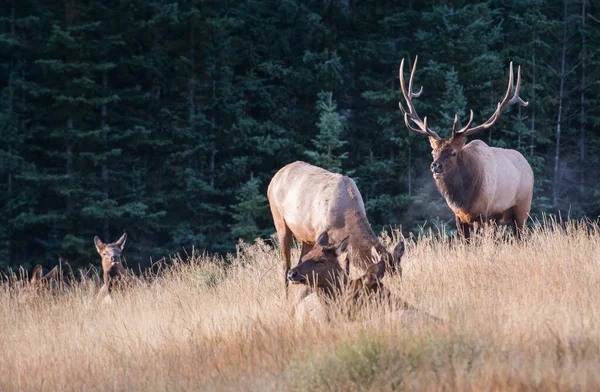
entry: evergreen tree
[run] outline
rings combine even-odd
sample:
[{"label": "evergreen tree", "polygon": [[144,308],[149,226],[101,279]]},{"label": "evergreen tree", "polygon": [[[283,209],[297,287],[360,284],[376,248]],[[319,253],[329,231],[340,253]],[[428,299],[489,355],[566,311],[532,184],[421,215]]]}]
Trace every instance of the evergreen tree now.
[{"label": "evergreen tree", "polygon": [[314,164],[327,170],[334,172],[340,172],[342,161],[349,156],[346,152],[338,154],[339,149],[344,146],[347,142],[342,139],[344,129],[343,120],[337,110],[337,105],[333,99],[331,91],[330,92],[319,93],[316,106],[319,113],[319,119],[316,125],[320,131],[313,141],[316,151],[307,150],[305,153]]},{"label": "evergreen tree", "polygon": [[241,238],[247,241],[250,241],[262,235],[261,225],[258,222],[262,223],[266,215],[268,214],[267,201],[266,197],[260,192],[260,180],[251,176],[251,179],[241,186],[236,197],[237,203],[232,206],[232,217],[235,223],[231,227],[231,233],[234,238]]},{"label": "evergreen tree", "polygon": [[440,123],[440,128],[449,129],[453,126],[455,114],[459,120],[457,123],[457,128],[460,129],[461,121],[465,122],[469,119],[465,119],[465,113],[467,104],[466,99],[463,93],[463,87],[459,84],[458,73],[453,67],[445,73],[445,89],[440,107],[440,111],[443,119]]},{"label": "evergreen tree", "polygon": [[41,264],[52,267],[60,255],[76,267],[95,262],[94,234],[108,241],[127,231],[129,262],[135,266],[191,246],[218,252],[231,251],[238,236],[250,240],[274,231],[263,197],[272,175],[288,162],[303,158],[331,170],[352,175],[362,193],[370,222],[376,230],[402,224],[403,230],[417,230],[424,225],[454,225],[452,213],[435,188],[429,169],[431,159],[429,142],[407,130],[399,110],[398,65],[403,57],[410,65],[419,54],[415,88],[424,86],[423,95],[414,101],[418,111],[441,136],[449,137],[455,112],[462,127],[473,109],[475,125],[488,119],[505,92],[509,61],[521,66],[521,95],[530,106],[510,108],[491,128],[474,135],[492,146],[521,150],[532,165],[536,177],[532,215],[570,211],[571,217],[599,216],[599,180],[592,175],[599,162],[600,74],[598,4],[589,1],[493,0],[481,3],[420,1],[403,8],[390,1],[265,2],[141,0],[48,3],[37,0],[9,1],[0,4],[0,195],[0,267]]}]

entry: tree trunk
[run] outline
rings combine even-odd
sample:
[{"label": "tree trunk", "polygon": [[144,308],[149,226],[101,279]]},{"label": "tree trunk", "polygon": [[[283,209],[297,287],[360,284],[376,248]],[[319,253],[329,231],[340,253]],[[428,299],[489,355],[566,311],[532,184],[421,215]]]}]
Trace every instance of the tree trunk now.
[{"label": "tree trunk", "polygon": [[[195,33],[193,25],[193,21],[190,21],[190,56],[191,68],[190,77],[188,81],[188,125],[190,129],[191,135],[194,131],[194,122],[196,110],[195,103],[195,70],[196,66],[195,57]],[[192,170],[193,164],[193,154],[188,154],[187,160],[188,168]]]},{"label": "tree trunk", "polygon": [[533,48],[532,61],[533,66],[532,71],[532,84],[533,88],[532,95],[532,101],[533,105],[532,106],[531,122],[530,145],[530,157],[533,157],[534,153],[535,137],[535,125],[536,103],[536,68],[535,47]]},{"label": "tree trunk", "polygon": [[[103,160],[101,167],[101,174],[103,201],[106,202],[109,200],[109,172],[106,160]],[[103,129],[104,135],[105,147],[108,148],[108,131],[105,132],[104,129],[107,123],[107,105],[105,101],[101,106],[100,121],[101,128]],[[103,97],[107,97],[108,83],[108,77],[107,72],[108,71],[104,70],[102,76],[102,93]],[[109,221],[105,217],[103,224],[103,233],[105,240],[109,240]]]},{"label": "tree trunk", "polygon": [[[13,78],[13,71],[14,61],[11,61],[11,66],[9,70],[9,76],[8,85],[9,93],[8,102],[10,115],[12,118],[14,93],[12,80]],[[11,249],[12,245],[11,240],[12,234],[8,225],[4,225],[6,230],[6,243],[7,261],[10,266],[12,256]],[[8,167],[7,186],[7,200],[12,201],[12,162],[10,162]],[[15,40],[15,8],[11,6],[10,32]],[[11,158],[13,153],[12,146],[9,146],[9,155]],[[8,213],[12,216],[12,210]]]},{"label": "tree trunk", "polygon": [[214,188],[215,174],[215,157],[217,152],[214,148],[211,154],[210,165],[210,184],[211,188]]},{"label": "tree trunk", "polygon": [[[209,173],[210,179],[210,184],[211,188],[214,188],[214,179],[215,163],[216,147],[213,141],[212,154],[211,152],[210,165]],[[211,135],[216,139],[215,131],[216,127],[215,122],[215,110],[214,107],[212,111],[211,128]],[[213,91],[213,103],[216,98],[216,80],[213,79],[212,83]]]},{"label": "tree trunk", "polygon": [[408,143],[408,179],[407,177],[408,183],[408,196],[411,197],[412,195],[412,148],[411,143]]},{"label": "tree trunk", "polygon": [[556,132],[556,141],[554,161],[554,170],[553,181],[552,198],[553,206],[558,207],[558,199],[560,188],[560,178],[559,174],[560,156],[560,147],[561,125],[563,119],[562,114],[563,108],[565,75],[566,50],[567,44],[566,36],[567,34],[567,8],[568,0],[563,0],[563,34],[561,62],[560,81],[558,106],[558,110]]},{"label": "tree trunk", "polygon": [[[71,188],[73,187],[73,145],[71,141],[71,135],[73,131],[73,120],[71,115],[69,112],[68,116],[66,126],[67,124],[67,141],[65,153],[66,155],[66,170],[67,178]],[[66,199],[67,209],[67,214],[71,215],[73,210],[72,199],[70,195],[67,195],[67,201]]]},{"label": "tree trunk", "polygon": [[581,42],[582,62],[580,102],[580,124],[579,147],[580,173],[580,182],[579,186],[581,195],[583,194],[585,187],[585,157],[586,153],[585,138],[585,82],[586,60],[587,56],[586,51],[585,17],[586,10],[586,0],[582,0],[581,29]]}]

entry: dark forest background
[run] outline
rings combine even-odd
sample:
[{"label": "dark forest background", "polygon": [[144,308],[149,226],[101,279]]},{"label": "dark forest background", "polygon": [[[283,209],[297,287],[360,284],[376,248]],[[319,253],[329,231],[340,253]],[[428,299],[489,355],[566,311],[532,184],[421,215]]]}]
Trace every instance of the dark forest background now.
[{"label": "dark forest background", "polygon": [[63,1],[5,0],[0,7],[0,267],[40,264],[52,267],[60,256],[75,266],[99,263],[92,236],[114,241],[126,230],[129,236],[126,252],[130,266],[193,248],[219,252],[233,251],[238,238],[268,237],[274,230],[266,199],[266,188],[274,172],[298,158],[353,177],[362,193],[371,223],[377,230],[401,225],[405,232],[432,225],[454,227],[452,214],[436,190],[428,168],[431,161],[429,142],[405,129],[399,109],[398,65],[403,57],[412,64],[417,53],[421,57],[415,83],[425,91],[416,104],[421,116],[427,115],[431,128],[448,137],[455,112],[464,126],[471,108],[477,124],[487,119],[505,91],[510,60],[523,67],[521,96],[531,105],[507,110],[493,128],[476,135],[490,145],[519,149],[534,167],[536,179],[532,216],[545,212],[596,219],[600,213],[600,178],[598,174],[600,146],[600,5],[588,0],[403,1],[366,0],[272,1],[67,0]]}]

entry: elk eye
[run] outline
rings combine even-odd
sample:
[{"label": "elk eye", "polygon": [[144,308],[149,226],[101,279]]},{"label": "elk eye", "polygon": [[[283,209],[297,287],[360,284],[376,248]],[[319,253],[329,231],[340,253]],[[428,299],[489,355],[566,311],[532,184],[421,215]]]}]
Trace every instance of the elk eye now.
[{"label": "elk eye", "polygon": [[452,151],[451,156],[454,157],[457,155],[456,151]]},{"label": "elk eye", "polygon": [[322,259],[318,259],[314,261],[316,262],[314,263],[321,264],[322,264],[326,261]]}]

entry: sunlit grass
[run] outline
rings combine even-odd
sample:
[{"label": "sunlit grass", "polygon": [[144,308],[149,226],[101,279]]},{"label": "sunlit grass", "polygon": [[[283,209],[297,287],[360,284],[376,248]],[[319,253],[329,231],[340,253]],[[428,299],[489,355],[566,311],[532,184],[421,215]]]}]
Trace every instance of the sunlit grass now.
[{"label": "sunlit grass", "polygon": [[[407,251],[403,260],[404,280],[389,276],[383,280],[390,291],[426,312],[443,319],[445,323],[420,324],[400,323],[380,308],[367,309],[362,317],[349,321],[337,316],[331,322],[296,324],[291,311],[293,295],[284,297],[282,262],[277,250],[261,241],[254,245],[241,244],[226,266],[219,259],[193,253],[151,279],[145,287],[134,286],[124,292],[114,294],[111,306],[98,306],[92,283],[74,287],[57,295],[28,293],[16,286],[0,290],[0,390],[120,391],[125,390],[420,390],[597,390],[600,386],[600,229],[595,224],[572,222],[562,227],[551,222],[536,224],[523,243],[515,243],[499,234],[485,234],[469,245],[429,235],[407,240]],[[390,248],[399,238],[383,238]]]}]

